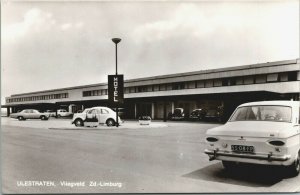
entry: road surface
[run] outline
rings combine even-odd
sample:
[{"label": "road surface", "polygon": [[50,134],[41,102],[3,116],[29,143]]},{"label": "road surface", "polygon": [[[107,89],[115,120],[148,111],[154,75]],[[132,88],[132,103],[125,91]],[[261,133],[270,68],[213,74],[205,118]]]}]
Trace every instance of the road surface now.
[{"label": "road surface", "polygon": [[[19,121],[7,118],[2,118],[2,187],[3,193],[101,193],[109,192],[140,193],[194,192],[198,193],[215,192],[221,193],[240,192],[294,192],[300,190],[300,176],[292,178],[283,177],[282,169],[262,166],[242,166],[231,172],[225,171],[219,161],[208,161],[208,157],[203,153],[205,146],[205,131],[220,124],[174,122],[170,123],[156,122],[152,124],[164,124],[148,128],[141,128],[137,125],[132,125],[128,128],[119,128],[77,129],[59,128],[59,126],[67,125],[71,121],[64,119],[52,119],[48,121]],[[137,124],[133,120],[127,124]]]}]

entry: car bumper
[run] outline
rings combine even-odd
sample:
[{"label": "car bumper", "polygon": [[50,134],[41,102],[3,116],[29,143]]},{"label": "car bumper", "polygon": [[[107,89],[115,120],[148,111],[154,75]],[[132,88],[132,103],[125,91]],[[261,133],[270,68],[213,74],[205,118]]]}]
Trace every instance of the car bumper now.
[{"label": "car bumper", "polygon": [[259,154],[243,154],[228,152],[223,152],[216,150],[207,150],[206,148],[205,153],[205,154],[209,155],[210,159],[210,160],[221,159],[223,158],[221,157],[231,157],[237,159],[247,159],[260,160],[264,160],[268,162],[276,161],[283,162],[287,161],[291,159],[291,155],[284,155],[276,156],[271,153],[265,155]]}]

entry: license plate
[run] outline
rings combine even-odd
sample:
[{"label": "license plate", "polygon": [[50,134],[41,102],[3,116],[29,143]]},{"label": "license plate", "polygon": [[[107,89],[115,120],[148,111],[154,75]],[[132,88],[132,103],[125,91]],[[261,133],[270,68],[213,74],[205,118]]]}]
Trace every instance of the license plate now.
[{"label": "license plate", "polygon": [[246,153],[254,153],[254,148],[253,146],[237,145],[231,145],[231,149],[233,152]]}]

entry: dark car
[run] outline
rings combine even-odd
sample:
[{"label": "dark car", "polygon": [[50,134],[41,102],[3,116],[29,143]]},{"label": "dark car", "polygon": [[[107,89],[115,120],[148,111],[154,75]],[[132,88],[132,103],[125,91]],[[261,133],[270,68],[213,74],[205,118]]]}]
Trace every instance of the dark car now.
[{"label": "dark car", "polygon": [[184,112],[184,109],[182,108],[175,108],[173,113],[170,113],[169,115],[169,119],[172,120],[181,120],[185,119],[185,115],[186,116]]},{"label": "dark car", "polygon": [[217,121],[221,122],[223,117],[223,108],[224,107],[220,106],[215,109],[211,109],[207,110],[207,112],[205,116],[205,120],[210,121]]},{"label": "dark car", "polygon": [[207,112],[205,109],[204,109],[198,108],[200,109],[196,109],[192,111],[189,117],[190,120],[202,120],[204,119]]}]

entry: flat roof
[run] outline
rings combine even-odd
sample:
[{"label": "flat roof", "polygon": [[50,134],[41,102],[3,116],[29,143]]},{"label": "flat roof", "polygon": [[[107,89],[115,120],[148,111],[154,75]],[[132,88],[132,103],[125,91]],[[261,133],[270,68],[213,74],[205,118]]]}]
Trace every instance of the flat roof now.
[{"label": "flat roof", "polygon": [[[266,67],[271,67],[283,65],[296,64],[298,63],[299,59],[294,59],[292,60],[288,60],[272,62],[261,63],[248,65],[244,65],[231,67],[222,68],[214,69],[210,69],[197,71],[180,73],[172,74],[162,75],[132,79],[125,80],[124,83],[128,83],[142,81],[161,79],[186,76],[197,75],[213,73],[216,73],[230,71],[234,71],[250,69]],[[10,97],[33,94],[41,93],[54,92],[62,91],[75,89],[86,88],[100,86],[106,86],[107,82],[103,83],[99,83],[86,85],[75,86],[71,87],[59,88],[47,90],[31,92],[16,94],[11,95]]]}]

